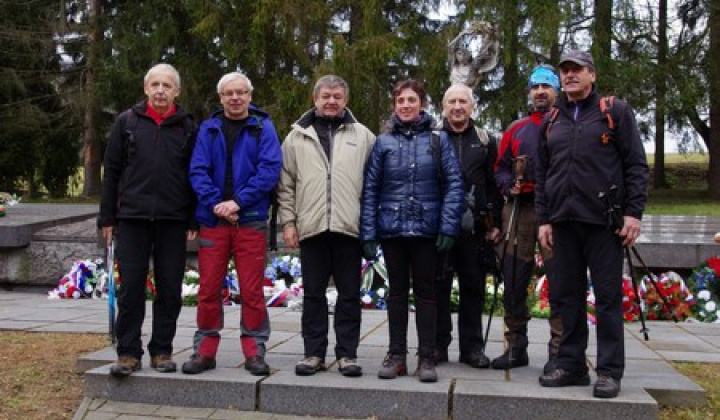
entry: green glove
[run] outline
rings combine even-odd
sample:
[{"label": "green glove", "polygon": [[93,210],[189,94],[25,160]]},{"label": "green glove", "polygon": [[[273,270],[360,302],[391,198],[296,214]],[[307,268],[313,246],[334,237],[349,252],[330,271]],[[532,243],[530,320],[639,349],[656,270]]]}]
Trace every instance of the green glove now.
[{"label": "green glove", "polygon": [[456,240],[453,237],[441,234],[437,237],[436,243],[436,247],[439,252],[446,252],[450,250],[453,246]]},{"label": "green glove", "polygon": [[369,261],[373,261],[377,259],[378,242],[372,241],[368,241],[363,243],[362,248],[362,254],[365,259]]}]

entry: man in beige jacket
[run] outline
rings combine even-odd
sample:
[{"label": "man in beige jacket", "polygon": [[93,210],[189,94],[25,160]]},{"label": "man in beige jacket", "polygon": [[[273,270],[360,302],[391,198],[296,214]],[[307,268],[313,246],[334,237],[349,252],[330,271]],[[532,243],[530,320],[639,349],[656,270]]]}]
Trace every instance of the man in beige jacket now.
[{"label": "man in beige jacket", "polygon": [[325,75],[316,82],[313,92],[314,108],[306,112],[293,126],[282,146],[283,167],[278,188],[279,222],[283,229],[283,239],[287,247],[294,248],[299,246],[304,290],[302,324],[305,357],[295,366],[296,375],[307,376],[325,369],[325,359],[328,343],[328,309],[326,290],[331,276],[338,291],[334,317],[334,327],[336,335],[335,355],[338,361],[339,371],[345,376],[362,376],[362,368],[357,362],[357,349],[360,335],[361,309],[359,298],[361,279],[361,245],[358,238],[361,196],[365,163],[374,145],[375,137],[366,127],[358,122],[346,107],[349,91],[347,83],[337,75]]}]

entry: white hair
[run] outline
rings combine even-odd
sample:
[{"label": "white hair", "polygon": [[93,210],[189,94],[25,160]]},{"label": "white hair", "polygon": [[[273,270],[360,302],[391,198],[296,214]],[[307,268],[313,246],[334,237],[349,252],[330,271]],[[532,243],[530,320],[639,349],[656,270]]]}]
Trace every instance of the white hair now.
[{"label": "white hair", "polygon": [[448,97],[452,91],[460,91],[465,93],[469,99],[472,105],[475,106],[476,102],[473,89],[466,85],[461,83],[455,83],[450,86],[445,92],[443,98],[443,104],[445,103]]},{"label": "white hair", "polygon": [[146,84],[152,74],[160,72],[166,72],[171,74],[173,78],[177,88],[180,89],[181,85],[181,81],[179,73],[172,65],[164,63],[160,63],[150,68],[144,77],[144,84]]},{"label": "white hair", "polygon": [[217,85],[217,93],[220,94],[222,93],[222,89],[224,85],[232,81],[238,80],[242,80],[246,84],[249,91],[252,92],[253,90],[253,86],[249,78],[244,74],[240,72],[232,72],[224,75],[219,81]]}]

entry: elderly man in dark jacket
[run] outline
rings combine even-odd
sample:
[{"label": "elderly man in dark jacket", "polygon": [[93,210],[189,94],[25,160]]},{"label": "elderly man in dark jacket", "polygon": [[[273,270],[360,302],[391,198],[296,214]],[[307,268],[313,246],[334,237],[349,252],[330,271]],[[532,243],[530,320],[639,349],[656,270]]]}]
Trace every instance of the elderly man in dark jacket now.
[{"label": "elderly man in dark jacket", "polygon": [[597,336],[597,355],[596,370],[598,378],[592,395],[599,398],[613,398],[618,395],[625,364],[622,307],[622,266],[623,247],[634,243],[640,232],[640,220],[645,206],[648,168],[644,151],[632,109],[623,101],[609,97],[602,97],[593,89],[596,76],[594,63],[590,53],[574,50],[562,56],[559,67],[565,95],[561,95],[542,132],[536,172],[536,206],[541,246],[554,249],[555,275],[550,278],[550,293],[559,304],[563,328],[555,370],[540,377],[541,386],[553,387],[590,384],[585,356],[589,335],[586,310],[587,274],[589,269],[596,300]]},{"label": "elderly man in dark jacket", "polygon": [[174,372],[177,366],[172,359],[176,322],[182,306],[181,291],[186,259],[186,240],[194,239],[192,210],[195,202],[188,176],[188,164],[193,147],[195,126],[190,115],[174,102],[180,91],[180,78],[178,72],[169,64],[158,64],[149,70],[145,77],[144,90],[148,99],[119,115],[113,126],[105,156],[99,223],[108,244],[116,236],[118,268],[122,280],[118,293],[118,316],[116,325],[118,362],[110,368],[111,375],[124,377],[141,368],[142,349],[141,330],[145,315],[146,287],[150,259],[152,256],[157,296],[153,303],[153,328],[148,348],[151,358],[151,367],[161,372]]}]

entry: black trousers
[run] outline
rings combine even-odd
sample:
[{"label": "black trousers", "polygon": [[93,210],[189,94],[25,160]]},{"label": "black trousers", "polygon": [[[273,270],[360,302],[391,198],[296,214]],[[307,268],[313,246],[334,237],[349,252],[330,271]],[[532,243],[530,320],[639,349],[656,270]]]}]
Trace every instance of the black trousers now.
[{"label": "black trousers", "polygon": [[550,295],[555,297],[559,304],[563,326],[557,361],[558,366],[566,370],[575,372],[586,371],[585,352],[587,347],[589,331],[587,323],[586,296],[588,287],[587,272],[588,268],[596,300],[597,373],[619,379],[623,376],[625,360],[624,347],[624,331],[622,311],[622,278],[623,250],[620,237],[607,227],[574,222],[552,224],[554,247],[554,276],[549,278]]},{"label": "black trousers", "polygon": [[485,254],[490,252],[489,245],[484,238],[484,233],[475,235],[463,231],[455,245],[448,253],[440,256],[440,261],[447,259],[443,265],[448,267],[438,274],[436,286],[437,316],[437,333],[436,346],[440,349],[447,349],[452,339],[451,332],[453,327],[451,317],[451,307],[450,303],[453,277],[456,271],[458,275],[459,297],[458,324],[459,346],[461,355],[469,355],[474,352],[481,351],[483,346],[483,336],[482,315],[485,301],[487,268]]},{"label": "black trousers", "polygon": [[438,254],[435,245],[435,238],[393,238],[380,241],[384,254],[389,280],[389,292],[387,302],[388,312],[390,343],[389,350],[391,354],[405,355],[407,351],[407,333],[408,327],[409,293],[411,285],[414,295],[416,314],[416,326],[418,337],[418,354],[423,357],[433,357],[435,348],[437,315],[437,311],[434,288],[437,256]]},{"label": "black trousers", "polygon": [[333,324],[336,336],[335,356],[339,359],[343,357],[356,358],[359,341],[361,320],[360,286],[361,282],[361,245],[358,239],[347,235],[331,232],[325,232],[300,241],[300,253],[304,292],[302,319],[302,332],[306,357],[315,356],[325,360],[328,343],[328,333],[329,325],[326,292],[331,276],[338,293]]},{"label": "black trousers", "polygon": [[117,225],[116,238],[116,255],[120,280],[120,285],[117,293],[118,313],[116,324],[117,343],[117,355],[122,356],[132,356],[140,359],[143,355],[141,332],[145,316],[146,302],[146,284],[148,275],[150,258],[152,258],[157,295],[152,305],[152,332],[148,350],[151,356],[162,355],[172,355],[173,349],[172,343],[176,333],[177,321],[182,305],[181,293],[186,261],[186,237],[187,223],[178,221],[120,220]]}]

